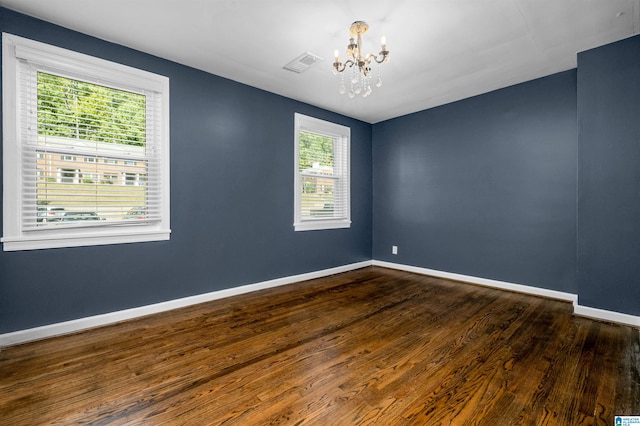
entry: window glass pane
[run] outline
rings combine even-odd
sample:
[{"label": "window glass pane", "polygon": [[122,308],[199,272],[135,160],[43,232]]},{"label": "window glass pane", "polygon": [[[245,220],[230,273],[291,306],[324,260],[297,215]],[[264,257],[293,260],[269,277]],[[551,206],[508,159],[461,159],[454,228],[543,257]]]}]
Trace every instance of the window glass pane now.
[{"label": "window glass pane", "polygon": [[299,170],[301,174],[301,186],[300,214],[302,219],[313,219],[332,218],[334,214],[334,162],[334,138],[301,130],[299,140]]},{"label": "window glass pane", "polygon": [[71,224],[81,220],[126,221],[136,219],[146,219],[146,215],[130,215],[132,211],[145,210],[147,205],[147,175],[149,171],[149,163],[146,157],[146,99],[144,95],[50,74],[38,72],[37,78],[38,108],[38,132],[36,164],[36,184],[37,226],[58,226]]},{"label": "window glass pane", "polygon": [[144,95],[45,73],[38,71],[38,134],[86,140],[141,146],[145,146],[146,136],[146,99]]},{"label": "window glass pane", "polygon": [[330,137],[308,132],[300,131],[299,162],[299,171],[317,174],[333,175],[334,162],[334,139]]},{"label": "window glass pane", "polygon": [[334,215],[334,181],[331,179],[327,179],[311,177],[302,177],[301,210],[301,216],[307,219],[332,218]]}]

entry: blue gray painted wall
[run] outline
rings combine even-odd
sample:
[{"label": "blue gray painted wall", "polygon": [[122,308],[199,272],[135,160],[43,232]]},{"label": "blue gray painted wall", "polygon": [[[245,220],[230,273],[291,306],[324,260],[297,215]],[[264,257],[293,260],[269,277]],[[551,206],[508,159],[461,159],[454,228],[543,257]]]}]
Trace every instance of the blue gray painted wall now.
[{"label": "blue gray painted wall", "polygon": [[[171,241],[165,242],[0,253],[0,333],[8,332],[145,305],[271,279],[324,269],[371,259],[371,206],[372,194],[371,171],[371,125],[139,52],[90,37],[4,9],[0,9],[0,30],[161,74],[170,77],[171,121]],[[293,232],[293,139],[295,111],[350,127],[352,138],[352,228],[340,230]]]},{"label": "blue gray painted wall", "polygon": [[640,316],[640,35],[578,54],[578,119],[579,133],[578,190],[578,263],[577,278],[580,305],[615,311]]},{"label": "blue gray painted wall", "polygon": [[[636,224],[640,213],[640,42],[639,36],[578,55],[579,68],[371,126],[358,121],[69,30],[0,8],[0,30],[165,75],[171,79],[171,120],[172,238],[166,242],[0,253],[0,334],[90,316],[371,259],[381,260],[579,294],[581,305],[640,315],[640,227]],[[345,230],[293,232],[293,118],[295,111],[351,127],[352,136],[352,228]],[[399,255],[391,255],[391,245],[399,246]]]},{"label": "blue gray painted wall", "polygon": [[[576,164],[577,142],[576,115],[576,70],[565,72],[374,125],[373,131],[374,219],[374,239],[373,254],[375,259],[449,272],[575,293],[576,237]],[[398,245],[398,255],[391,255],[391,245]]]}]

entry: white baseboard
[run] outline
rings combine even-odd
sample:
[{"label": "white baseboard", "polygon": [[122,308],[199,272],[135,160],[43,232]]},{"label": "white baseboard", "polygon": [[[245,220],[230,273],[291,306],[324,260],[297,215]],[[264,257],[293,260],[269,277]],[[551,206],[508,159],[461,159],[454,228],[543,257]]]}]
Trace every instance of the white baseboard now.
[{"label": "white baseboard", "polygon": [[611,322],[622,324],[638,328],[640,328],[640,317],[622,313],[583,306],[576,303],[574,306],[574,314],[579,316]]},{"label": "white baseboard", "polygon": [[621,313],[578,305],[578,295],[558,291],[453,273],[418,267],[376,260],[355,263],[318,271],[275,279],[178,299],[140,307],[62,322],[8,333],[0,335],[0,347],[8,346],[76,332],[91,328],[107,325],[122,321],[233,296],[260,290],[327,276],[362,268],[372,265],[486,286],[506,290],[572,302],[575,315],[606,321],[613,322],[640,328],[640,317]]},{"label": "white baseboard", "polygon": [[42,326],[8,333],[0,335],[0,347],[8,346],[70,333],[131,319],[224,298],[251,292],[331,275],[371,266],[372,261],[365,261],[357,263],[350,264],[323,270],[275,279],[212,292],[129,309]]},{"label": "white baseboard", "polygon": [[406,271],[426,275],[470,283],[495,288],[550,298],[577,303],[577,295],[569,293],[552,290],[531,286],[500,281],[453,273],[418,267],[381,261],[374,260],[373,265]]},{"label": "white baseboard", "polygon": [[617,323],[634,327],[640,328],[640,317],[617,312],[582,306],[578,304],[578,295],[574,294],[525,285],[493,280],[423,268],[389,262],[373,260],[373,265],[442,278],[465,282],[501,289],[566,301],[570,301],[573,305],[574,315],[586,317],[598,320]]}]

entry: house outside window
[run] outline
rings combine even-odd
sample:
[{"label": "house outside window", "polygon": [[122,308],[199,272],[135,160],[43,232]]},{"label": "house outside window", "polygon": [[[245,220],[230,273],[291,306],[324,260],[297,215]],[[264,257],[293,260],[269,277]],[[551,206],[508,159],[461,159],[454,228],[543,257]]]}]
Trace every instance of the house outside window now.
[{"label": "house outside window", "polygon": [[[3,250],[16,250],[164,240],[169,239],[169,80],[165,77],[8,34],[3,34],[3,158],[4,162],[3,185]],[[132,208],[144,208],[146,213],[142,219],[132,220],[128,214]],[[57,221],[43,220],[39,215],[45,208],[63,219]],[[101,219],[77,221],[71,219],[84,216]],[[131,185],[118,176],[133,176]]]},{"label": "house outside window", "polygon": [[298,231],[345,228],[350,227],[350,128],[300,114],[295,114],[295,192],[294,229]]}]

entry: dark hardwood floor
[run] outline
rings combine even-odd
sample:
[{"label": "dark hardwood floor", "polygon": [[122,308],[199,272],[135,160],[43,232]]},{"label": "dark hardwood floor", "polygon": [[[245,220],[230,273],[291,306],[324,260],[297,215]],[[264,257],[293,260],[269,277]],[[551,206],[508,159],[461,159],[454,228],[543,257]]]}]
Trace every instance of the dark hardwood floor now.
[{"label": "dark hardwood floor", "polygon": [[640,415],[640,337],[637,329],[572,316],[572,305],[562,302],[375,267],[220,300],[71,335],[0,349],[0,425],[78,424],[189,425],[219,424],[250,425],[284,424],[357,425],[361,424],[480,425],[613,425],[614,415]]}]

